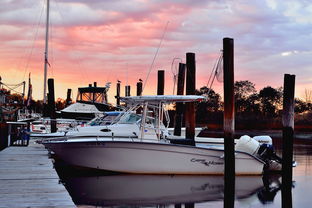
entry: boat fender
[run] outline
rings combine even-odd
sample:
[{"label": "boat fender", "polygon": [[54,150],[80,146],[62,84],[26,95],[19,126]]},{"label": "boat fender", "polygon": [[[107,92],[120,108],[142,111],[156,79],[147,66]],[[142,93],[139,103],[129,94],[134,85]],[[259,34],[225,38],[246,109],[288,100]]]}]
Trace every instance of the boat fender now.
[{"label": "boat fender", "polygon": [[260,146],[259,142],[247,135],[245,135],[241,137],[240,138],[237,142],[235,146],[235,150],[238,151],[246,152],[252,155],[255,155],[257,153]]}]

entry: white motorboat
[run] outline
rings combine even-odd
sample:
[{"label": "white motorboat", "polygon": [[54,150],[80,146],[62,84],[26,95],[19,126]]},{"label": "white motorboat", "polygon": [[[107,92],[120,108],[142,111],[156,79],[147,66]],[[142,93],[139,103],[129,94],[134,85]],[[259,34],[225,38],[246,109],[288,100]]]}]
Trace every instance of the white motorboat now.
[{"label": "white motorboat", "polygon": [[[119,117],[123,114],[123,111],[111,111],[109,112],[103,112],[98,116],[86,123],[80,122],[76,120],[56,119],[57,123],[58,131],[53,133],[47,133],[43,130],[50,128],[50,123],[43,122],[39,124],[33,123],[32,127],[33,131],[29,134],[31,138],[50,138],[54,137],[75,136],[111,136],[111,133],[108,134],[106,130],[102,130],[107,128],[106,126],[112,125],[114,121],[116,122]],[[66,124],[69,124],[63,128],[59,128],[60,125],[65,123],[63,122],[57,122],[60,121],[67,121]],[[115,126],[111,127],[114,129]],[[42,130],[40,131],[36,129]]]},{"label": "white motorboat", "polygon": [[[60,140],[49,140],[41,142],[46,148],[55,153],[60,158],[71,165],[97,169],[128,173],[153,174],[224,174],[224,150],[219,147],[214,147],[202,145],[191,146],[181,140],[177,143],[175,139],[171,139],[166,128],[163,124],[163,115],[167,115],[163,104],[168,104],[174,102],[194,102],[204,100],[203,96],[136,96],[124,98],[128,103],[134,105],[123,117],[130,116],[135,109],[142,109],[142,118],[134,124],[140,130],[139,134],[134,133],[124,137],[116,136],[107,130],[111,137],[101,137],[97,136],[72,138],[64,138]],[[236,174],[241,175],[255,175],[262,174],[264,168],[270,166],[273,157],[269,157],[265,148],[260,148],[260,143],[247,136],[240,139],[241,143],[236,145],[235,159],[236,165]],[[129,131],[137,132],[137,129],[124,126]],[[150,114],[154,115],[154,119],[151,119]],[[274,166],[279,162],[274,161]]]}]

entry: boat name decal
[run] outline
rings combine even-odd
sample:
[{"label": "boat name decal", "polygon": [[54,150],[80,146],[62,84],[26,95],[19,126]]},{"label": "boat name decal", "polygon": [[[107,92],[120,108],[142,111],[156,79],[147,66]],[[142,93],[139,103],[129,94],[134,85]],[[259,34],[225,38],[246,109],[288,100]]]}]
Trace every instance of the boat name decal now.
[{"label": "boat name decal", "polygon": [[203,164],[207,166],[214,165],[222,165],[225,163],[221,162],[211,161],[207,161],[204,159],[199,159],[193,158],[189,161],[193,162],[197,162]]}]

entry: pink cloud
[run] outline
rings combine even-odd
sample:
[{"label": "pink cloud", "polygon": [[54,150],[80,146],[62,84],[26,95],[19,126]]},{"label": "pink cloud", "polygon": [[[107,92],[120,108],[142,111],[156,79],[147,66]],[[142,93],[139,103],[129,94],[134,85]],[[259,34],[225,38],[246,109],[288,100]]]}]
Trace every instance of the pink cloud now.
[{"label": "pink cloud", "polygon": [[[295,24],[283,15],[284,4],[273,9],[264,2],[234,1],[154,1],[139,0],[135,1],[65,0],[58,0],[56,5],[52,0],[51,9],[51,26],[49,62],[53,65],[49,70],[49,76],[55,78],[57,85],[57,97],[66,97],[66,87],[75,89],[79,86],[86,86],[96,80],[102,86],[108,81],[114,82],[121,78],[123,85],[127,82],[132,85],[133,95],[135,91],[135,84],[139,78],[145,79],[166,24],[169,20],[167,31],[147,84],[146,93],[155,93],[157,69],[166,69],[166,93],[172,93],[172,82],[171,63],[173,58],[180,57],[185,61],[185,52],[195,52],[197,64],[197,88],[206,84],[212,68],[222,46],[222,38],[227,36],[235,38],[235,74],[237,80],[250,80],[260,87],[264,85],[281,85],[278,77],[282,77],[284,72],[293,73],[298,73],[298,86],[308,88],[312,73],[308,70],[312,65],[308,58],[311,53],[306,43],[310,40],[311,27],[299,23]],[[34,79],[35,98],[41,98],[44,42],[44,13],[39,22],[40,13],[43,8],[43,4],[33,0],[27,1],[11,1],[0,8],[0,71],[1,75],[5,74],[7,80],[13,81],[25,79],[25,74],[31,71]],[[281,52],[297,50],[298,54],[285,58],[280,56]],[[38,21],[40,26],[36,41],[33,42]],[[115,92],[115,84],[113,84],[110,96],[112,100]],[[216,88],[221,89],[222,83],[216,83]],[[296,14],[292,13],[292,18],[296,19]]]}]

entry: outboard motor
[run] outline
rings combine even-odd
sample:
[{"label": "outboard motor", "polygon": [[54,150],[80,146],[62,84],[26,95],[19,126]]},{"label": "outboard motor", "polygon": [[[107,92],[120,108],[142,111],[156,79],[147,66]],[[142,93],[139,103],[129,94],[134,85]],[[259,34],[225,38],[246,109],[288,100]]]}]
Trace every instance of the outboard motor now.
[{"label": "outboard motor", "polygon": [[256,140],[246,135],[243,135],[238,141],[235,147],[236,150],[239,151],[246,152],[264,161],[265,165],[264,169],[267,171],[280,171],[282,166],[281,163],[282,163],[282,159],[275,153],[274,148],[272,144],[272,140],[268,137],[264,136],[258,137],[258,139],[266,139],[266,143],[260,143]]},{"label": "outboard motor", "polygon": [[257,154],[258,154],[259,158],[261,158],[266,163],[265,168],[266,171],[281,171],[282,169],[282,158],[277,155],[272,144],[261,144]]}]

